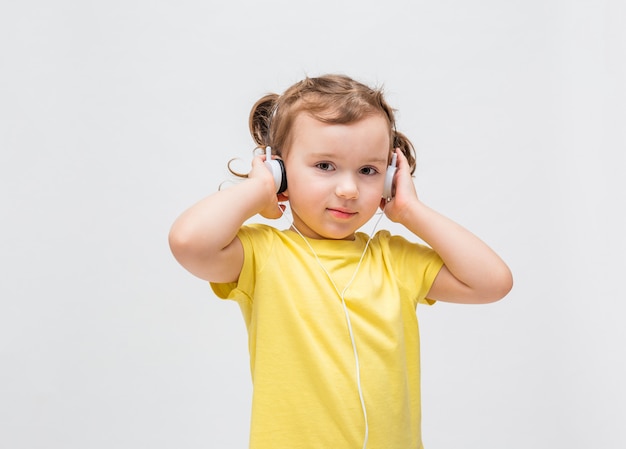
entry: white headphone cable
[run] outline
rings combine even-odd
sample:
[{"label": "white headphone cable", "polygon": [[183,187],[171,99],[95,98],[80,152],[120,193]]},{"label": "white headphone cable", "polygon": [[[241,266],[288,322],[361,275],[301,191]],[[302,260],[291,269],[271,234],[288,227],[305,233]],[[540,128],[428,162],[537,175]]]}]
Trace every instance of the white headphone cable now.
[{"label": "white headphone cable", "polygon": [[[308,240],[291,221],[290,225],[305,242],[320,266],[327,276],[341,300],[352,345],[355,361],[355,366],[357,387],[365,423],[363,449],[367,446],[369,431],[367,412],[361,384],[360,370],[360,366],[358,354],[350,317],[345,298],[345,294],[348,289],[356,277],[357,274],[378,225],[384,214],[381,212],[375,223],[374,227],[370,234],[355,270],[349,281],[341,292],[339,290],[332,277],[320,260],[317,254]],[[283,217],[285,212],[279,207]]]}]

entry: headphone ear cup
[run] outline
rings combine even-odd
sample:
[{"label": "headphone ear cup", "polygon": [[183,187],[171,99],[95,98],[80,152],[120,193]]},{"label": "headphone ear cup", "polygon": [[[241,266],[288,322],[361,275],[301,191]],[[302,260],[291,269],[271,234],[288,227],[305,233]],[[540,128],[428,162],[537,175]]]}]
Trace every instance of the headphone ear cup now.
[{"label": "headphone ear cup", "polygon": [[276,184],[278,186],[277,190],[277,194],[281,194],[287,190],[287,181],[286,172],[285,168],[284,161],[280,159],[277,159],[272,161],[278,165],[278,169],[280,172],[280,182]]},{"label": "headphone ear cup", "polygon": [[392,160],[386,171],[383,193],[382,197],[387,201],[390,201],[393,196],[393,183],[395,175],[397,168],[397,155],[394,153],[392,157]]},{"label": "headphone ear cup", "polygon": [[278,194],[283,193],[287,188],[287,181],[285,168],[283,160],[277,159],[271,159],[271,148],[266,146],[266,157],[265,164],[269,171],[272,173],[277,191],[275,192]]}]

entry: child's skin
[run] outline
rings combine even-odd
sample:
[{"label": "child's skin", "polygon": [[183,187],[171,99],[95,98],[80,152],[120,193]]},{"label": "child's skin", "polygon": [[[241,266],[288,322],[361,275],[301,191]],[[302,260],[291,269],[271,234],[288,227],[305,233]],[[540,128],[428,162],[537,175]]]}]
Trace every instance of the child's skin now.
[{"label": "child's skin", "polygon": [[254,157],[248,179],[226,190],[217,192],[194,205],[180,216],[172,227],[169,238],[173,254],[184,267],[199,278],[218,283],[237,281],[244,261],[243,247],[236,235],[245,221],[257,214],[270,218],[280,218],[279,202],[289,201],[295,227],[308,239],[354,239],[354,233],[372,217],[380,206],[390,220],[401,224],[435,250],[445,262],[427,295],[429,299],[456,303],[477,304],[498,301],[512,289],[512,275],[506,264],[483,242],[464,228],[425,205],[418,198],[407,160],[398,149],[394,199],[388,202],[381,198],[386,170],[390,159],[390,135],[388,123],[381,114],[371,114],[356,122],[345,124],[330,124],[322,122],[305,113],[299,113],[295,120],[292,138],[282,153],[288,180],[288,191],[277,196],[273,178],[264,164],[265,155]]}]

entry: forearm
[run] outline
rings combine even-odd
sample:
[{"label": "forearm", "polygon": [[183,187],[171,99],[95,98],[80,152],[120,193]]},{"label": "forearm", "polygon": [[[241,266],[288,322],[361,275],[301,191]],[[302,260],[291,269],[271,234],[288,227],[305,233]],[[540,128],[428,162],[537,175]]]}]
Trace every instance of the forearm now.
[{"label": "forearm", "polygon": [[248,179],[226,190],[217,192],[200,201],[182,213],[172,226],[169,236],[170,245],[175,256],[179,259],[189,260],[196,258],[209,260],[233,242],[239,230],[245,221],[261,211],[261,205],[267,202],[265,190],[259,185],[261,181],[254,179]]}]

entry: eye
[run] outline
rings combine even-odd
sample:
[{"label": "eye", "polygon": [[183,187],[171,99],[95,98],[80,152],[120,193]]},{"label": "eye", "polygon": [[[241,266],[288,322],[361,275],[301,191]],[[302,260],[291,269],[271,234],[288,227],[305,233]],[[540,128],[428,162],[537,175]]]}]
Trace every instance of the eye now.
[{"label": "eye", "polygon": [[314,165],[316,166],[316,167],[323,171],[330,171],[334,169],[331,163],[327,162],[320,162]]},{"label": "eye", "polygon": [[374,175],[380,172],[374,167],[364,167],[359,170],[359,173],[366,175]]}]

